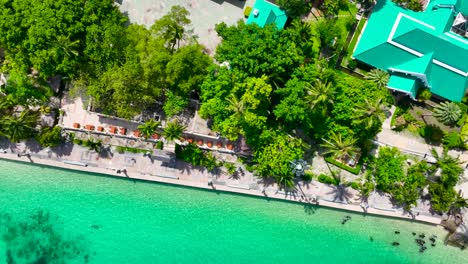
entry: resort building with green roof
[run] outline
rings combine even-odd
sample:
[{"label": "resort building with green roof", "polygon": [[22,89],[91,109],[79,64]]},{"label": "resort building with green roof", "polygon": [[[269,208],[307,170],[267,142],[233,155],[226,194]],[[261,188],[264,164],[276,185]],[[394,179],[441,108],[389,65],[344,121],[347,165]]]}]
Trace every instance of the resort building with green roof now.
[{"label": "resort building with green roof", "polygon": [[458,102],[462,100],[468,87],[468,33],[467,28],[468,0],[431,0],[427,2],[424,11],[417,12],[401,7],[389,0],[378,0],[365,27],[353,54],[354,58],[361,62],[389,72],[390,78],[387,87],[392,90],[402,92],[415,99],[419,89],[426,87],[435,95],[449,100]]},{"label": "resort building with green roof", "polygon": [[265,0],[256,0],[256,1],[248,18],[246,23],[249,24],[254,23],[263,28],[264,27],[269,24],[275,23],[276,27],[279,29],[283,29],[286,23],[288,18],[284,10],[283,10],[278,6],[272,3]]}]

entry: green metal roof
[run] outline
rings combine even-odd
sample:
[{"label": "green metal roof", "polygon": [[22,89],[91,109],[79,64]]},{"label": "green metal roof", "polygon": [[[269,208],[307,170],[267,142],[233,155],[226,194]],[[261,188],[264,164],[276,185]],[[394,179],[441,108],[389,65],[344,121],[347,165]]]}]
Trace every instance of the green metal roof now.
[{"label": "green metal roof", "polygon": [[357,59],[375,67],[392,72],[408,72],[422,80],[432,93],[453,101],[461,101],[467,88],[468,72],[468,40],[449,31],[454,21],[454,14],[450,8],[435,8],[438,4],[463,6],[467,5],[468,0],[432,0],[424,12],[415,12],[398,6],[390,0],[379,0],[366,26],[353,55]]},{"label": "green metal roof", "polygon": [[[274,23],[278,29],[283,29],[286,23],[288,18],[284,10],[280,9],[277,5],[271,3],[265,0],[257,0],[254,5],[246,23],[248,24],[255,23],[263,28],[266,25]],[[258,15],[255,15],[256,10],[258,10]]]},{"label": "green metal roof", "polygon": [[411,98],[415,99],[417,94],[417,87],[416,83],[418,79],[411,76],[399,75],[391,75],[391,76],[387,85],[389,89],[396,90],[405,93],[409,94]]}]

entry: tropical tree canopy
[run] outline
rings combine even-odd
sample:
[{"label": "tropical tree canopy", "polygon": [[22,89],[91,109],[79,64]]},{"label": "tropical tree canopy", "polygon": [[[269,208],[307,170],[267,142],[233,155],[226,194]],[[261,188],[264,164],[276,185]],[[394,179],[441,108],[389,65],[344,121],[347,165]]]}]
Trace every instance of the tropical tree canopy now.
[{"label": "tropical tree canopy", "polygon": [[312,85],[307,85],[306,88],[307,95],[306,95],[305,99],[310,105],[311,110],[315,111],[319,108],[323,115],[325,115],[329,107],[333,102],[336,92],[332,86],[330,82],[323,82],[319,79],[316,79]]},{"label": "tropical tree canopy", "polygon": [[7,115],[2,117],[0,120],[0,135],[7,137],[11,141],[16,143],[21,141],[32,137],[35,133],[35,127],[37,123],[38,117],[38,113],[34,112],[30,110],[26,109],[21,112],[18,116]]},{"label": "tropical tree canopy", "polygon": [[386,118],[387,106],[383,103],[382,98],[371,99],[365,98],[363,103],[357,105],[354,114],[354,122],[360,124],[364,123],[366,128],[373,128],[376,124],[380,127]]}]

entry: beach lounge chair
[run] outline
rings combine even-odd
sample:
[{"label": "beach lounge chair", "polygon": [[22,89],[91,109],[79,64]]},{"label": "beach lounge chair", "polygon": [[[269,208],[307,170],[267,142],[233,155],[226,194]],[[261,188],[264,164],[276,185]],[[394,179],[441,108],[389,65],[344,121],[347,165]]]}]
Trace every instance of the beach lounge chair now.
[{"label": "beach lounge chair", "polygon": [[139,130],[135,130],[134,129],[133,134],[135,137],[140,137],[141,136],[141,132]]},{"label": "beach lounge chair", "polygon": [[96,128],[92,125],[89,124],[85,126],[85,129],[88,130],[92,131]]},{"label": "beach lounge chair", "polygon": [[109,129],[109,133],[114,134],[118,133],[117,132],[117,128],[113,126],[110,126]]},{"label": "beach lounge chair", "polygon": [[98,126],[97,129],[98,132],[103,132],[104,131],[104,127],[100,126]]},{"label": "beach lounge chair", "polygon": [[78,123],[73,123],[73,128],[78,128],[76,129],[80,128],[80,124]]},{"label": "beach lounge chair", "polygon": [[119,134],[122,135],[126,135],[127,129],[125,127],[121,127],[119,130]]}]

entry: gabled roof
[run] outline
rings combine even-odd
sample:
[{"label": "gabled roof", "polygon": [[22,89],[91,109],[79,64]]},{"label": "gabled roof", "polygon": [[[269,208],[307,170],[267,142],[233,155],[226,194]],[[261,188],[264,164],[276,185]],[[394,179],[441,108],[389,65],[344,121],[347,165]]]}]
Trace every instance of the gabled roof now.
[{"label": "gabled roof", "polygon": [[[353,55],[357,59],[375,67],[396,72],[409,72],[413,76],[417,76],[433,93],[450,100],[459,101],[463,98],[467,87],[468,71],[468,40],[450,31],[456,15],[451,8],[442,8],[439,4],[447,6],[464,4],[467,0],[431,0],[424,12],[415,12],[396,5],[390,0],[379,0],[366,26]],[[442,70],[446,73],[444,77],[440,74]],[[453,87],[448,86],[449,81]]]},{"label": "gabled roof", "polygon": [[[281,9],[276,5],[265,0],[257,0],[254,5],[246,23],[248,24],[255,23],[263,28],[266,25],[270,24],[275,23],[278,29],[283,29],[286,23],[288,18],[284,10]],[[259,13],[256,15],[257,11]]]}]

